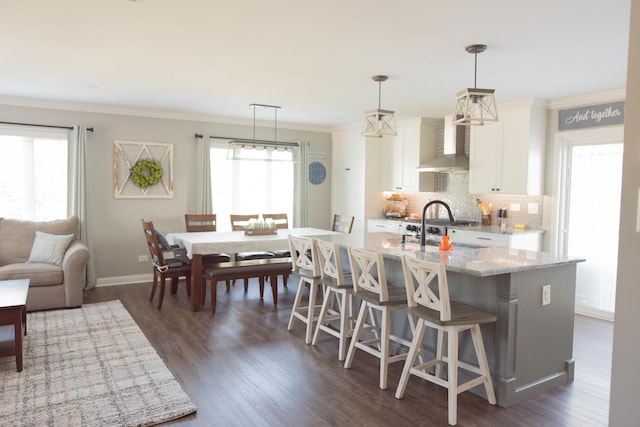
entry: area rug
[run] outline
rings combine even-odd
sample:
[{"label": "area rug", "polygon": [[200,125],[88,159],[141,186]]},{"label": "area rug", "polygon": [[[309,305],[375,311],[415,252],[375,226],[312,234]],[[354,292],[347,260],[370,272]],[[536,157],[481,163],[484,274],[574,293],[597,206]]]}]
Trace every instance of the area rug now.
[{"label": "area rug", "polygon": [[15,357],[0,358],[0,425],[19,426],[145,426],[172,420],[194,412],[196,408],[120,301],[111,301],[105,303],[89,304],[78,309],[60,310],[29,313],[27,318],[28,334],[24,340],[23,372],[16,372]]}]

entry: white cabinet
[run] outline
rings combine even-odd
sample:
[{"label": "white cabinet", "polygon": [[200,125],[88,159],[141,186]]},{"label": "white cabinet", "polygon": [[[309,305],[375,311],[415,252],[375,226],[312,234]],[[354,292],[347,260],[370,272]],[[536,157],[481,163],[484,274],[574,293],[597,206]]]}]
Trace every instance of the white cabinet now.
[{"label": "white cabinet", "polygon": [[543,188],[544,158],[546,120],[546,110],[541,102],[531,99],[498,105],[499,122],[487,124],[483,126],[472,126],[471,131],[469,178],[469,192],[473,194],[482,194],[493,193],[541,195]]},{"label": "white cabinet", "polygon": [[409,182],[405,183],[403,174],[404,162],[404,145],[402,135],[399,130],[399,135],[395,137],[387,137],[382,139],[383,147],[383,188],[388,191],[394,191],[407,190],[415,185]]},{"label": "white cabinet", "polygon": [[449,235],[452,243],[455,245],[455,244],[460,243],[466,244],[467,242],[467,230],[451,228],[447,228],[447,235]]},{"label": "white cabinet", "polygon": [[452,228],[448,230],[448,235],[451,236],[451,240],[454,245],[457,243],[479,246],[499,247],[513,249],[517,249],[535,251],[539,251],[541,243],[541,234],[537,233],[519,233],[509,234],[485,232],[472,230]]},{"label": "white cabinet", "polygon": [[405,224],[400,221],[387,220],[381,219],[368,219],[367,224],[367,232],[371,233],[378,232],[387,232],[399,234],[404,234],[405,228]]},{"label": "white cabinet", "polygon": [[410,192],[425,191],[433,191],[433,184],[434,174],[425,174],[414,171],[421,162],[432,159],[435,155],[435,127],[439,120],[434,119],[415,118],[397,121],[398,135],[394,137],[387,137],[382,139],[383,161],[383,186],[385,190]]},{"label": "white cabinet", "polygon": [[365,200],[363,191],[355,191],[355,189],[361,189],[365,187],[365,172],[339,171],[332,174],[332,212],[355,217],[353,230],[362,229],[362,225],[364,216],[364,210]]},{"label": "white cabinet", "polygon": [[351,129],[342,129],[332,133],[332,172],[342,171],[364,172],[366,159],[366,138],[361,136],[359,130]]},{"label": "white cabinet", "polygon": [[366,227],[366,218],[380,216],[383,212],[385,201],[383,195],[382,178],[380,172],[382,168],[382,152],[381,147],[382,141],[378,138],[366,138],[361,136],[359,128],[351,127],[332,132],[332,175],[331,206],[332,212],[355,217],[352,232],[364,232]]}]

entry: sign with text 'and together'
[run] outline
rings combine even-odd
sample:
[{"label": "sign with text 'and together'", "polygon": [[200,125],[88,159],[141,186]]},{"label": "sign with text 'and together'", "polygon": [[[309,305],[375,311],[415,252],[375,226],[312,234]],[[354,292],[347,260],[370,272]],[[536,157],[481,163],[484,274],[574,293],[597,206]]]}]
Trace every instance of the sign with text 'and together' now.
[{"label": "sign with text 'and together'", "polygon": [[610,103],[574,108],[559,111],[558,124],[558,130],[561,131],[603,126],[618,125],[624,124],[624,101],[620,101]]}]

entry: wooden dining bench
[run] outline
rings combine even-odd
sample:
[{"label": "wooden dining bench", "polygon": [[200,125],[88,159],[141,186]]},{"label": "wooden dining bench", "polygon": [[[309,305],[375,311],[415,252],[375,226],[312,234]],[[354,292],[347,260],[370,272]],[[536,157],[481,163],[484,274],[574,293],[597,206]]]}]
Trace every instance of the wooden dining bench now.
[{"label": "wooden dining bench", "polygon": [[203,271],[204,275],[211,284],[211,311],[215,314],[217,299],[217,283],[220,281],[232,281],[236,279],[241,279],[258,278],[260,287],[260,299],[264,298],[265,277],[268,277],[271,284],[273,300],[274,305],[277,305],[277,275],[290,274],[292,267],[291,258],[270,258],[268,259],[256,259],[224,262],[204,267]]}]

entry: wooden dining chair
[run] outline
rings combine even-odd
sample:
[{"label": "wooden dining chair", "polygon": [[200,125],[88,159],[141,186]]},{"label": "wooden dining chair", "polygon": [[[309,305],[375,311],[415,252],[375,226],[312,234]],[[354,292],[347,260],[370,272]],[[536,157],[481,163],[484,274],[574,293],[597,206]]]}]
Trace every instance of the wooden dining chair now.
[{"label": "wooden dining chair", "polygon": [[259,214],[230,214],[230,219],[232,231],[241,231],[246,229],[249,224],[251,220],[257,221],[259,217]]},{"label": "wooden dining chair", "polygon": [[265,221],[271,220],[274,222],[275,228],[280,229],[284,229],[289,228],[288,215],[285,213],[274,213],[272,214],[261,214]]},{"label": "wooden dining chair", "polygon": [[[232,231],[244,231],[249,224],[251,220],[258,220],[260,214],[230,214],[230,220],[232,228]],[[235,254],[235,261],[251,260],[275,258],[275,255],[269,251],[254,251],[252,252],[240,252]],[[244,278],[244,289],[245,293],[248,292],[248,284],[249,278]]]},{"label": "wooden dining chair", "polygon": [[184,214],[185,222],[186,232],[213,232],[217,231],[217,214]]},{"label": "wooden dining chair", "polygon": [[[395,286],[387,281],[382,253],[348,246],[348,251],[354,287],[354,296],[362,301],[345,362],[345,368],[350,368],[357,348],[362,350],[379,359],[379,386],[382,390],[387,388],[387,380],[388,364],[406,359],[408,353],[402,352],[391,356],[390,342],[392,342],[408,348],[411,342],[401,337],[391,333],[391,327],[392,311],[406,309],[407,305],[407,299],[404,287]],[[363,335],[363,331],[375,327],[373,337]],[[409,324],[413,332],[414,324],[413,318],[409,315]],[[376,311],[380,312],[380,321],[371,313]],[[372,318],[367,323],[367,317]]]},{"label": "wooden dining chair", "polygon": [[[289,228],[288,215],[285,213],[275,213],[273,214],[261,214],[265,221],[271,220],[274,222],[275,228],[280,229],[285,229]],[[270,252],[277,258],[288,258],[292,256],[289,250],[275,250]],[[288,274],[284,274],[282,277],[283,284],[286,288],[288,279]]]},{"label": "wooden dining chair", "polygon": [[332,225],[332,231],[347,233],[351,233],[353,225],[354,220],[355,216],[346,216],[338,214],[334,214]]},{"label": "wooden dining chair", "polygon": [[[445,264],[416,259],[405,255],[402,259],[402,264],[407,296],[408,312],[418,319],[412,341],[395,395],[398,399],[402,398],[409,378],[412,374],[448,389],[448,423],[454,426],[457,422],[457,395],[478,385],[484,385],[489,404],[496,405],[496,400],[481,333],[480,324],[496,322],[496,314],[487,313],[467,305],[450,301]],[[433,359],[414,365],[418,352],[422,350],[424,335],[427,327],[437,330],[437,338],[436,353]],[[470,330],[477,365],[472,364],[459,360],[459,333]],[[463,378],[471,378],[459,385],[459,368],[469,373]],[[448,369],[446,378],[442,377],[442,367],[445,363]],[[443,355],[445,332],[447,341],[447,356]]]},{"label": "wooden dining chair", "polygon": [[[186,282],[187,295],[191,296],[191,266],[188,264],[182,264],[173,266],[165,257],[171,250],[163,250],[158,242],[157,234],[152,221],[141,220],[145,237],[151,255],[153,272],[153,280],[151,293],[149,301],[153,301],[159,282],[160,288],[158,304],[158,309],[160,310],[163,302],[166,284],[166,279],[171,279],[177,285],[181,277],[184,277]],[[172,291],[177,288],[177,286],[172,286]]]},{"label": "wooden dining chair", "polygon": [[[185,214],[185,226],[187,232],[217,232],[217,214]],[[227,262],[231,260],[231,255],[224,253],[214,253],[205,255],[202,258],[203,267],[210,266],[223,262]],[[226,281],[227,292],[230,292],[231,281]],[[206,294],[206,287],[203,288]],[[204,300],[205,295],[203,295]]]}]

